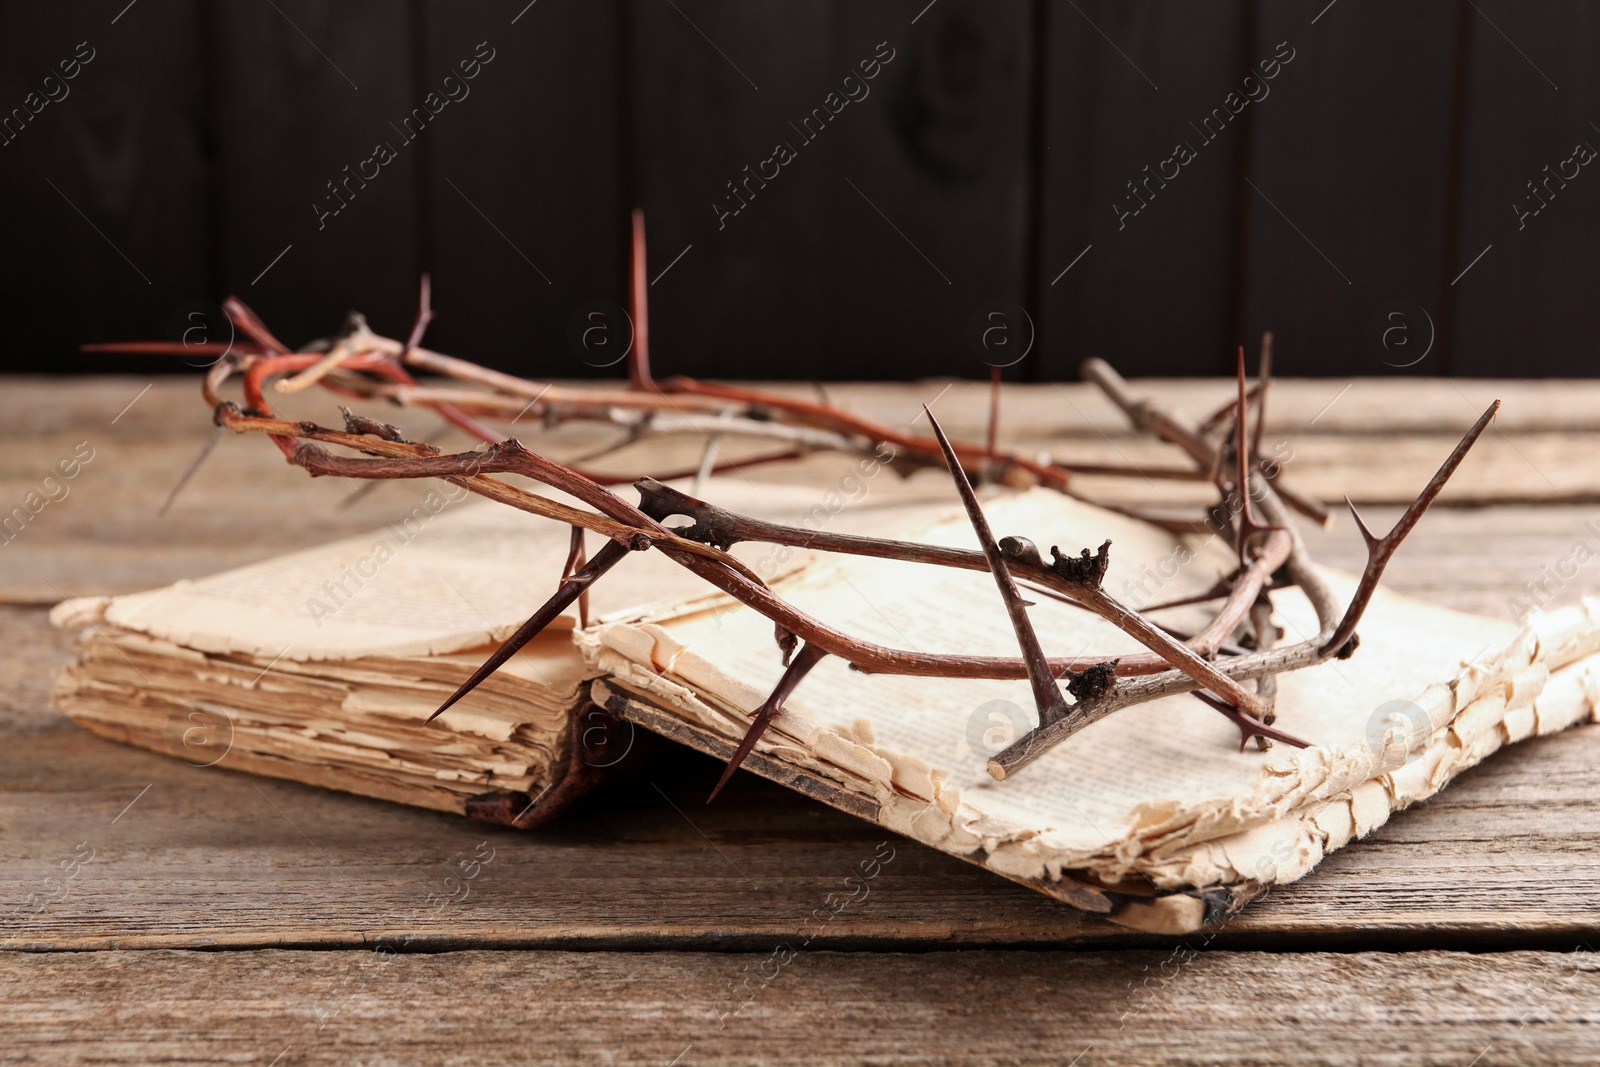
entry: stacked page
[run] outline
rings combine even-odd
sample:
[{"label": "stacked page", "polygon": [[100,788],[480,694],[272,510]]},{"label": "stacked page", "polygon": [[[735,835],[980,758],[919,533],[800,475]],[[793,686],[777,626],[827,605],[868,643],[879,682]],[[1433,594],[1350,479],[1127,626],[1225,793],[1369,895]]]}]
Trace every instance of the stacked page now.
[{"label": "stacked page", "polygon": [[[569,529],[561,525],[446,488],[416,486],[417,506],[374,532],[141,594],[80,598],[58,606],[51,618],[60,626],[84,627],[77,659],[56,680],[55,705],[89,730],[203,765],[283,777],[394,801],[498,819],[526,814],[543,799],[567,800],[582,784],[570,779],[602,770],[616,757],[608,752],[581,753],[579,738],[593,738],[596,724],[582,717],[595,670],[584,663],[570,635],[578,620],[575,607],[436,722],[425,720],[555,590],[570,548]],[[746,483],[741,477],[717,488],[718,500],[777,522],[824,522],[852,495],[849,529],[890,521],[908,506],[916,514],[918,490],[898,486],[878,495],[898,501],[893,507],[868,506],[861,491],[835,499],[813,488]],[[693,594],[707,587],[698,579],[654,553],[639,553],[622,562],[592,590],[596,614]],[[804,564],[809,554],[750,545],[739,553],[760,573],[776,575]],[[527,796],[508,810],[498,800]]]},{"label": "stacked page", "polygon": [[298,780],[459,813],[468,798],[490,792],[540,793],[563,775],[568,757],[567,727],[587,673],[571,649],[569,618],[533,642],[459,705],[444,728],[425,719],[555,585],[567,550],[565,530],[507,509],[472,505],[429,511],[374,532],[135,596],[70,600],[53,614],[59,625],[86,625],[79,660],[60,675],[54,694],[59,707],[90,730],[206,766],[217,765]]},{"label": "stacked page", "polygon": [[[1355,655],[1278,677],[1277,725],[1316,747],[1238,751],[1238,729],[1192,696],[1176,696],[1123,710],[1075,735],[1002,783],[985,772],[987,759],[1032,726],[1036,718],[1027,682],[864,675],[829,657],[807,676],[758,745],[756,769],[909,836],[1073,903],[1139,927],[1175,932],[1217,921],[1272,884],[1303,876],[1326,854],[1385,821],[1391,811],[1428,796],[1500,745],[1590,718],[1596,708],[1600,602],[1540,617],[1529,628],[1456,612],[1379,591],[1365,617]],[[638,613],[577,635],[587,659],[604,672],[595,701],[715,754],[729,753],[783,671],[769,621],[738,604],[701,602]],[[990,575],[876,559],[832,557],[777,585],[776,591],[812,616],[882,645],[927,652],[1016,655],[1013,632]],[[1113,540],[1104,588],[1133,605],[1178,599],[1204,591],[1237,563],[1221,541],[1184,545],[1152,526],[1042,490],[984,502],[995,536],[1021,535],[1070,553]],[[1133,640],[1090,613],[1041,598],[1029,611],[1048,655],[1108,657],[1142,650]],[[1317,631],[1316,615],[1298,590],[1273,594],[1285,643],[1310,639]],[[917,541],[977,548],[969,521],[958,513],[908,534]],[[1160,612],[1163,623],[1199,628],[1205,607]],[[1354,591],[1351,577],[1325,572],[1341,599]]]}]

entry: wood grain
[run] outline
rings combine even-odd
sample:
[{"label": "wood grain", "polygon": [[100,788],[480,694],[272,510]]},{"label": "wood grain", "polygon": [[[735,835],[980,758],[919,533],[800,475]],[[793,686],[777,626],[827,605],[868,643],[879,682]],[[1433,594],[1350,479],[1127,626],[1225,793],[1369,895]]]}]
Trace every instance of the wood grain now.
[{"label": "wood grain", "polygon": [[[1452,273],[1465,272],[1455,287],[1459,374],[1553,374],[1568,352],[1586,352],[1600,321],[1589,280],[1581,270],[1552,268],[1586,252],[1600,222],[1600,199],[1589,188],[1589,167],[1567,162],[1579,144],[1600,149],[1599,120],[1585,104],[1593,95],[1600,13],[1588,6],[1556,7],[1477,0],[1467,17],[1471,32],[1469,108],[1461,190],[1459,254]],[[1516,205],[1535,214],[1522,219]]]},{"label": "wood grain", "polygon": [[[1598,208],[1574,170],[1540,217],[1521,226],[1512,203],[1589,138],[1596,14],[1582,4],[1520,6],[1507,0],[1406,5],[1402,13],[1362,0],[1184,4],[1169,0],[1045,0],[995,7],[955,0],[773,5],[552,1],[464,7],[433,0],[228,5],[185,0],[151,11],[65,0],[0,12],[0,114],[11,117],[60,60],[86,39],[100,56],[4,150],[0,218],[15,254],[0,266],[0,310],[13,343],[0,356],[8,368],[155,366],[76,353],[80,342],[166,332],[174,311],[235,289],[257,301],[291,340],[326,334],[352,303],[392,330],[403,329],[420,269],[430,269],[452,312],[437,329],[465,354],[508,370],[572,363],[564,328],[575,303],[619,296],[627,209],[648,207],[656,269],[695,245],[655,292],[662,366],[691,374],[904,376],[977,368],[965,337],[968,320],[990,300],[1027,305],[1039,337],[1024,376],[1050,377],[1091,353],[1140,372],[1225,372],[1232,346],[1275,328],[1286,368],[1387,371],[1368,337],[1372,319],[1401,297],[1433,317],[1427,373],[1582,374],[1596,326],[1588,245]],[[873,91],[722,231],[710,207],[881,40],[901,50]],[[310,213],[326,182],[369,154],[479,40],[505,57],[434,125],[324,230]],[[1209,143],[1193,131],[1282,40],[1299,52],[1263,98]],[[1137,219],[1119,228],[1112,202],[1189,138],[1200,153]],[[256,276],[290,242],[295,249],[257,285]]]},{"label": "wood grain", "polygon": [[[133,591],[204,574],[379,526],[406,513],[426,490],[413,484],[384,484],[348,508],[342,506],[356,486],[336,479],[308,479],[261,440],[225,439],[165,516],[156,511],[211,429],[194,382],[108,377],[83,380],[17,378],[0,391],[0,500],[9,510],[82,441],[97,450],[64,499],[50,505],[0,552],[0,601],[50,603],[70,595]],[[1586,459],[1600,444],[1600,387],[1572,382],[1428,382],[1358,379],[1281,382],[1272,393],[1269,447],[1286,444],[1297,485],[1336,501],[1347,491],[1359,501],[1408,502],[1478,412],[1494,396],[1506,401],[1502,414],[1446,491],[1445,504],[1504,494],[1531,502],[1600,500],[1600,484]],[[1570,550],[1592,515],[1573,507],[1452,515],[1444,508],[1430,515],[1391,573],[1430,566],[1430,556],[1469,556],[1471,567],[1452,576],[1442,568],[1433,584],[1396,585],[1408,591],[1444,594],[1461,607],[1473,602],[1461,589],[1482,590],[1487,611],[1503,610],[1506,592]],[[1088,385],[1008,385],[1001,416],[1007,442],[1047,450],[1067,461],[1172,465],[1175,450],[1131,433],[1121,416]],[[987,389],[976,382],[833,386],[838,403],[892,425],[909,426],[920,401],[938,399],[940,417],[954,435],[981,438],[987,411]],[[1095,499],[1147,505],[1197,490],[1177,482],[1082,478],[1078,486]],[[525,443],[558,457],[575,455],[617,436],[611,427],[573,426],[553,432],[517,427]],[[1228,398],[1225,383],[1155,381],[1139,385],[1197,417]],[[697,463],[704,444],[696,439],[624,452],[612,461],[617,471]],[[848,456],[822,455],[793,466],[767,468],[764,477],[831,486],[857,462]],[[1331,562],[1354,563],[1359,542],[1343,518],[1317,548]],[[373,408],[373,412],[424,438],[439,438],[439,421],[426,413]],[[329,420],[336,415],[331,399],[315,392],[286,398],[290,417]],[[872,500],[889,500],[901,486],[887,478],[872,483]],[[115,536],[107,536],[102,518],[117,515]],[[1590,585],[1568,583],[1568,599]],[[440,443],[465,447],[459,435]],[[785,387],[810,396],[809,385]]]},{"label": "wood grain", "polygon": [[[879,839],[871,828],[743,775],[727,803],[703,807],[715,767],[693,760],[662,768],[658,777],[618,790],[572,821],[536,836],[497,831],[450,818],[174,762],[109,744],[69,727],[45,707],[45,669],[69,657],[69,636],[47,629],[41,610],[7,609],[0,632],[9,653],[0,672],[7,729],[25,736],[1,752],[5,835],[2,900],[21,902],[80,840],[102,849],[74,892],[10,932],[10,943],[49,946],[348,943],[414,934],[436,944],[698,944],[708,938],[736,946],[792,928]],[[335,509],[350,487],[331,480],[309,481],[252,441],[227,440],[168,517],[153,511],[206,428],[187,384],[160,382],[112,424],[147,381],[103,378],[77,384],[48,405],[51,382],[21,379],[4,390],[5,492],[16,498],[72,443],[89,438],[101,450],[61,500],[0,552],[0,589],[45,603],[60,594],[148,586],[371,526],[408,505],[407,486],[386,486],[349,512]],[[1399,815],[1360,846],[1335,854],[1312,877],[1261,902],[1220,934],[1240,945],[1266,941],[1521,944],[1545,947],[1592,930],[1600,903],[1590,769],[1600,757],[1600,730],[1588,728],[1504,752],[1421,810]],[[937,853],[908,847],[868,908],[829,926],[829,944],[907,945],[935,935],[975,945],[1125,943],[1128,936]],[[1504,614],[1521,583],[1540,579],[1589,532],[1592,508],[1521,508],[1431,513],[1387,576],[1392,587],[1473,610]],[[1455,392],[1416,384],[1287,382],[1274,395],[1275,426],[1322,431],[1305,455],[1370,446],[1363,485],[1372,485],[1385,458],[1397,482],[1419,479],[1470,402]],[[1490,391],[1508,396],[1508,462],[1547,441],[1549,470],[1583,476],[1586,442],[1599,424],[1592,388],[1548,383],[1463,383],[1463,392]],[[1020,387],[1007,396],[1007,422],[1019,436],[1130,449],[1136,442],[1082,385]],[[486,839],[504,851],[462,907],[419,914],[448,865]],[[841,388],[843,402],[891,421],[920,393],[915,386]],[[1343,527],[1308,532],[1318,557],[1345,567],[1360,562],[1360,543]],[[981,427],[984,390],[960,384],[939,401],[950,423]],[[1219,383],[1153,384],[1189,412],[1203,411],[1225,391]],[[1592,573],[1555,585],[1552,604],[1598,589]],[[1403,440],[1360,432],[1380,421],[1419,428]],[[118,515],[115,539],[106,538],[104,515]],[[1443,852],[1430,844],[1443,833],[1455,844]],[[152,790],[112,824],[147,784]],[[1077,409],[1063,420],[1062,395]]]},{"label": "wood grain", "polygon": [[[598,297],[623,305],[628,201],[624,168],[619,13],[618,5],[546,0],[529,9],[526,2],[480,9],[431,0],[426,3],[423,80],[432,89],[452,74],[470,94],[449,106],[429,135],[423,210],[423,266],[432,272],[434,305],[441,313],[428,334],[429,346],[527,376],[611,375],[587,368],[567,343],[567,323],[581,305]],[[493,49],[496,58],[471,81],[461,82],[459,64],[473,57],[481,42]]]},{"label": "wood grain", "polygon": [[[303,0],[285,0],[274,5],[218,5],[214,17],[218,67],[214,103],[218,133],[218,207],[223,235],[221,289],[245,298],[285,342],[295,345],[336,332],[349,308],[364,310],[377,330],[403,336],[414,314],[419,273],[418,185],[434,128],[458,118],[451,103],[432,120],[402,128],[429,90],[412,79],[416,34],[407,4],[397,0],[369,0],[335,7]],[[374,153],[381,143],[394,153],[389,163]],[[332,213],[320,220],[315,204]]]},{"label": "wood grain", "polygon": [[455,952],[439,954],[279,952],[109,952],[0,958],[0,1030],[13,1062],[440,1063],[796,1064],[853,1062],[879,1064],[1352,1064],[1593,1062],[1600,970],[1590,953],[1279,955],[1229,952],[845,954],[804,949],[786,956],[762,953]]},{"label": "wood grain", "polygon": [[[49,629],[41,607],[0,607],[0,611],[0,1038],[11,1062],[500,1063],[785,1063],[1462,1063],[1591,1062],[1597,1053],[1593,946],[1600,941],[1600,726],[1511,747],[1214,932],[1174,943],[1129,932],[743,774],[713,806],[702,803],[720,768],[690,755],[650,767],[552,828],[530,833],[175,761],[94,738],[46,708],[49,669],[70,657],[70,635]],[[351,510],[336,510],[349,485],[305,479],[252,442],[227,440],[166,519],[153,511],[207,429],[189,382],[159,382],[117,419],[148,378],[8,381],[0,394],[0,493],[18,500],[58,457],[86,438],[99,450],[71,490],[0,552],[0,592],[25,599],[156,584],[372,526],[409,503],[407,486],[386,486]],[[1287,382],[1274,394],[1273,424],[1298,444],[1303,481],[1354,464],[1365,491],[1422,477],[1485,391],[1507,397],[1500,446],[1467,480],[1514,475],[1544,497],[1528,461],[1581,487],[1600,428],[1600,390],[1583,384]],[[1394,588],[1493,614],[1592,533],[1592,505],[1434,511],[1387,575]],[[1142,446],[1088,389],[1044,385],[1007,394],[1008,432],[1054,449],[1132,451]],[[942,384],[834,388],[851,408],[901,422]],[[894,849],[864,900],[825,920],[829,892],[883,848]],[[970,434],[983,425],[983,389],[959,384],[939,401],[945,422]],[[1223,383],[1154,383],[1153,389],[1194,414],[1225,398]],[[1309,534],[1318,558],[1349,566],[1360,546],[1345,525]],[[1555,584],[1553,603],[1598,591],[1594,573]]]}]

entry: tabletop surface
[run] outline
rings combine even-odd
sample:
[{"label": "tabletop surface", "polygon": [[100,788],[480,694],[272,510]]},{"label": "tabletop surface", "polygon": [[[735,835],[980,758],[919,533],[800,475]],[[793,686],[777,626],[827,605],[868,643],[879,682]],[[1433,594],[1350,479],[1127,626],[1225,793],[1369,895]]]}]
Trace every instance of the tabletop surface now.
[{"label": "tabletop surface", "polygon": [[[164,516],[157,509],[211,428],[193,380],[113,378],[0,380],[0,501],[9,512],[66,456],[93,455],[0,550],[0,1031],[10,1062],[483,1063],[1399,1063],[1593,1062],[1600,1052],[1600,778],[1600,725],[1514,745],[1215,930],[1179,940],[1135,934],[745,774],[710,807],[702,802],[719,768],[695,755],[653,765],[549,829],[518,833],[439,814],[173,760],[90,736],[47,707],[51,672],[71,657],[73,635],[50,629],[47,605],[68,595],[144,589],[379,525],[406,510],[406,494],[390,484],[350,501],[350,483],[305,478],[263,440],[225,438]],[[1296,483],[1332,501],[1348,491],[1384,529],[1492,396],[1506,401],[1500,419],[1389,568],[1391,588],[1502,618],[1532,597],[1557,605],[1600,591],[1599,383],[1404,380],[1284,381],[1274,387],[1268,439],[1286,442]],[[1173,464],[1169,450],[1134,434],[1084,385],[1008,386],[1001,436],[1071,461]],[[828,387],[833,402],[902,425],[946,383]],[[863,857],[893,851],[871,891],[794,948],[801,925]],[[939,397],[939,414],[953,434],[981,436],[985,389],[961,382]],[[1194,415],[1227,398],[1227,382],[1151,382],[1141,387]],[[1346,518],[1307,535],[1320,561],[1358,568],[1360,540]],[[1171,496],[1172,484],[1100,481],[1095,495],[1144,504]],[[605,428],[523,437],[560,458],[607,438]],[[779,476],[810,480],[851,462],[834,455]],[[468,868],[467,894],[440,890]]]}]

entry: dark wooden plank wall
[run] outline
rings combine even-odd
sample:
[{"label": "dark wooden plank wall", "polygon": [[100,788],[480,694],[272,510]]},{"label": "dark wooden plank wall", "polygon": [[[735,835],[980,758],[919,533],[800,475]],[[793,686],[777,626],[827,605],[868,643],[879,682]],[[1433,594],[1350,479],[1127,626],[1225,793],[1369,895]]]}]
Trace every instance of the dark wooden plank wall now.
[{"label": "dark wooden plank wall", "polygon": [[[988,301],[1022,303],[1026,278],[1030,63],[1028,6],[985,7],[973,0],[943,0],[917,17],[927,0],[868,5],[818,0],[777,21],[758,6],[729,2],[638,5],[634,42],[639,64],[634,86],[642,202],[648,214],[652,273],[683,257],[652,289],[652,341],[661,369],[727,376],[758,374],[809,378],[980,374],[987,369],[967,344],[967,319]],[[794,154],[769,182],[758,180],[780,145]]]},{"label": "dark wooden plank wall", "polygon": [[[46,4],[0,3],[0,231],[0,367],[15,369],[97,365],[71,353],[75,341],[162,332],[172,311],[213,289],[211,184],[204,131],[203,18],[198,1],[163,3],[113,21],[122,5],[63,0]],[[39,100],[57,97],[32,114]]]},{"label": "dark wooden plank wall", "polygon": [[1455,274],[1449,191],[1461,137],[1454,119],[1462,16],[1454,2],[1395,5],[1377,0],[1341,0],[1313,24],[1309,23],[1328,2],[1265,5],[1252,54],[1269,55],[1283,41],[1295,53],[1255,113],[1244,202],[1246,207],[1243,326],[1246,339],[1270,328],[1281,339],[1274,351],[1281,373],[1311,376],[1334,374],[1449,373],[1449,347],[1440,336],[1450,324],[1449,281]]},{"label": "dark wooden plank wall", "polygon": [[[284,340],[294,344],[333,332],[359,292],[361,308],[379,330],[403,333],[413,311],[420,264],[418,202],[426,131],[409,144],[402,123],[421,99],[414,93],[411,58],[419,39],[405,0],[359,0],[335,5],[305,0],[274,0],[273,4],[218,4],[215,11],[218,56],[214,121],[222,272],[228,289],[259,309]],[[395,155],[367,182],[360,169],[381,142]],[[435,119],[441,126],[456,117],[448,108]]]},{"label": "dark wooden plank wall", "polygon": [[[1037,281],[1042,320],[1041,371],[1046,378],[1075,378],[1077,363],[1091,355],[1113,358],[1131,374],[1206,375],[1227,370],[1238,301],[1240,196],[1249,109],[1207,143],[1193,127],[1240,81],[1250,35],[1249,7],[1233,0],[1200,5],[1174,0],[1051,0],[1042,169],[1043,240]],[[1191,145],[1197,153],[1172,181],[1162,182],[1159,170],[1179,142]]]},{"label": "dark wooden plank wall", "polygon": [[[1082,357],[1102,354],[1139,375],[1226,372],[1234,346],[1276,330],[1281,371],[1292,374],[1590,374],[1595,368],[1594,239],[1600,207],[1586,170],[1547,190],[1548,208],[1520,222],[1512,206],[1582,141],[1600,146],[1592,71],[1600,10],[1577,3],[1531,7],[1502,0],[1217,0],[1041,0],[996,6],[971,0],[807,1],[761,6],[725,0],[509,0],[469,5],[433,0],[71,3],[0,3],[0,116],[11,114],[83,40],[95,51],[62,99],[0,137],[0,369],[57,371],[155,366],[72,351],[79,341],[171,335],[195,304],[238,292],[292,343],[331,333],[351,307],[391,334],[406,329],[420,270],[434,272],[437,347],[529,375],[615,374],[584,364],[567,339],[574,313],[594,301],[624,303],[628,207],[643,205],[649,221],[652,335],[659,371],[738,377],[977,377],[1036,340],[1012,379],[1070,379]],[[997,308],[1011,349],[986,352],[974,337]],[[1168,171],[1180,142],[1195,158]],[[380,143],[394,158],[370,169]]]},{"label": "dark wooden plank wall", "polygon": [[[423,206],[422,259],[431,266],[437,315],[428,340],[444,352],[468,354],[522,375],[580,375],[594,372],[574,358],[564,341],[573,309],[590,300],[619,301],[632,191],[625,177],[622,54],[626,15],[615,5],[563,0],[472,6],[426,0],[426,44],[415,98],[443,89],[446,76],[456,77],[449,90],[466,97],[448,105],[429,135],[427,201]],[[470,63],[485,44],[494,57],[473,80],[461,82],[463,61]],[[414,278],[403,292],[409,309],[415,298]]]},{"label": "dark wooden plank wall", "polygon": [[[1559,172],[1579,144],[1600,150],[1600,108],[1594,107],[1600,87],[1600,9],[1593,5],[1530,5],[1491,0],[1474,0],[1479,10],[1473,16],[1459,263],[1461,268],[1486,249],[1483,257],[1459,283],[1459,372],[1478,376],[1600,372],[1595,353],[1600,330],[1600,309],[1593,272],[1596,233],[1600,231],[1600,167],[1580,164],[1576,178],[1563,182]],[[1532,217],[1519,218],[1517,203]],[[1528,187],[1537,184],[1539,200]]]}]

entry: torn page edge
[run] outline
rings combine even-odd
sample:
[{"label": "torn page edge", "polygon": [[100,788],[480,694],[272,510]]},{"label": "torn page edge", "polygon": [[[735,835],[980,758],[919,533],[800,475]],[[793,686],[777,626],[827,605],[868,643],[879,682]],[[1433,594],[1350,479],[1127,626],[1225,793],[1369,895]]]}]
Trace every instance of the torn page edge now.
[{"label": "torn page edge", "polygon": [[[840,808],[1081,908],[1147,932],[1186,933],[1222,921],[1273,886],[1304,877],[1323,856],[1386,822],[1391,812],[1425,799],[1505,744],[1595,719],[1600,702],[1600,632],[1592,625],[1596,602],[1533,620],[1499,657],[1466,665],[1457,679],[1439,686],[1453,712],[1413,759],[1386,746],[1376,773],[1360,778],[1326,772],[1314,789],[1298,791],[1302,802],[1261,816],[1245,828],[1151,851],[1116,848],[1095,856],[1052,850],[1039,832],[1020,827],[998,835],[993,820],[961,805],[960,790],[936,780],[895,774],[891,754],[875,752],[869,740],[816,729],[804,740],[785,735],[781,716],[752,755],[757,772]],[[643,724],[698,748],[727,759],[749,714],[714,702],[609,648],[592,632],[577,634],[585,656],[612,676],[593,684],[596,704],[617,699]],[[652,697],[676,711],[634,712]],[[1529,661],[1542,653],[1558,670]],[[870,755],[889,768],[871,767]]]}]

